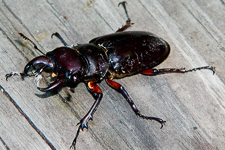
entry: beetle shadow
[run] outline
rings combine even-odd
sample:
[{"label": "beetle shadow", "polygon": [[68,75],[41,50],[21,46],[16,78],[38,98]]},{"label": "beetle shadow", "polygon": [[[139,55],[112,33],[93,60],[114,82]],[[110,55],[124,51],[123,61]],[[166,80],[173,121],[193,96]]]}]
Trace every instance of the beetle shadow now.
[{"label": "beetle shadow", "polygon": [[48,92],[41,94],[36,93],[34,94],[40,98],[48,98],[54,95],[58,94],[58,91],[54,92]]},{"label": "beetle shadow", "polygon": [[[22,47],[26,47],[26,49],[28,49],[30,54],[35,57],[36,57],[36,55],[33,50],[35,48],[30,48],[30,47],[26,45],[28,44],[25,44],[19,40],[14,40],[16,43]],[[23,48],[23,50],[24,50],[24,49]]]},{"label": "beetle shadow", "polygon": [[[36,93],[34,94],[40,98],[48,98],[57,94],[59,94],[59,91],[62,89],[58,90],[54,92],[55,91],[51,92],[48,92],[41,94]],[[61,97],[63,98],[63,102],[71,102],[72,100],[71,101],[72,97],[69,91],[68,90],[67,88],[65,91],[65,92],[67,96],[65,97]],[[75,91],[70,90],[73,92]]]}]

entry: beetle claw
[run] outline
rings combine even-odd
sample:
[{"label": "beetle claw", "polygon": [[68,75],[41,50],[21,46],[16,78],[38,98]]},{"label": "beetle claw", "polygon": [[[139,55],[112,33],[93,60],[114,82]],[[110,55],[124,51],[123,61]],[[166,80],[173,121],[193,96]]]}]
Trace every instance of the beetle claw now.
[{"label": "beetle claw", "polygon": [[10,73],[5,75],[6,79],[7,82],[8,80],[8,78],[16,75],[18,76],[22,76],[21,77],[23,80],[25,76],[32,76],[28,74],[28,75],[23,74],[25,73],[12,72]]},{"label": "beetle claw", "polygon": [[139,113],[137,113],[138,116],[144,119],[149,120],[154,120],[160,123],[161,125],[160,129],[164,128],[163,127],[164,124],[165,126],[166,122],[167,121],[165,121],[160,118],[153,117],[145,116]]},{"label": "beetle claw", "polygon": [[64,45],[64,46],[68,47],[68,45],[58,32],[56,32],[52,34],[51,37],[52,39],[54,35],[55,36],[60,39],[60,40]]},{"label": "beetle claw", "polygon": [[73,141],[71,147],[70,145],[70,149],[73,149],[71,148],[76,149],[76,142],[79,135],[81,129],[83,131],[84,128],[88,129],[87,122],[85,121],[84,123],[83,119],[76,125],[79,125],[76,135]]},{"label": "beetle claw", "polygon": [[44,56],[41,56],[37,57],[32,60],[25,66],[24,71],[24,75],[31,76],[35,76],[35,74],[28,74],[28,72],[30,68],[36,66],[34,65],[43,64],[43,66],[37,70],[36,71],[38,74],[42,72],[44,68],[46,68],[48,66],[52,68],[53,68],[53,64],[51,60],[48,58]]},{"label": "beetle claw", "polygon": [[210,66],[210,70],[214,71],[213,72],[213,76],[215,74],[216,68],[217,67]]},{"label": "beetle claw", "polygon": [[160,129],[162,129],[165,124],[166,126],[166,121],[162,120],[160,121],[163,121],[159,123],[161,123],[161,125]]},{"label": "beetle claw", "polygon": [[40,91],[44,92],[48,92],[57,90],[61,87],[62,87],[65,82],[66,81],[62,78],[57,78],[55,82],[51,83],[47,88],[43,88],[37,87]]},{"label": "beetle claw", "polygon": [[6,79],[7,82],[8,80],[8,78],[14,76],[15,75],[19,76],[21,74],[16,72],[12,72],[10,73],[5,75]]}]

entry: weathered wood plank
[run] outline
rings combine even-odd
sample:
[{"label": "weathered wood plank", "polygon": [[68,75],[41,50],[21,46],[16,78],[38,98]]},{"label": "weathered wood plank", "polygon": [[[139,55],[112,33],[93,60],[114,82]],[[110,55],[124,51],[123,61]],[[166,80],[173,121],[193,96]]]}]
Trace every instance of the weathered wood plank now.
[{"label": "weathered wood plank", "polygon": [[[143,120],[136,117],[123,97],[107,86],[104,81],[100,85],[104,94],[103,100],[94,116],[94,120],[89,122],[89,129],[80,133],[76,149],[223,149],[225,138],[224,134],[225,100],[224,72],[225,60],[225,17],[225,6],[222,0],[198,0],[194,1],[178,0],[165,1],[161,0],[140,0],[127,3],[127,7],[132,20],[135,24],[128,30],[142,30],[152,32],[169,42],[172,50],[168,59],[157,68],[170,67],[184,67],[189,68],[208,65],[216,66],[216,75],[207,70],[184,74],[169,74],[152,77],[138,75],[118,80],[127,90],[143,114],[160,117],[168,122],[161,131],[159,123]],[[64,103],[69,91],[65,88],[57,95],[44,94],[37,90],[33,78],[28,78],[23,81],[18,77],[13,77],[6,81],[4,75],[12,71],[22,71],[27,62],[40,54],[32,48],[31,44],[20,37],[17,32],[22,32],[33,40],[42,51],[46,52],[62,45],[57,38],[50,39],[52,32],[59,32],[69,44],[85,43],[94,37],[114,32],[123,25],[126,19],[123,9],[117,7],[118,1],[89,0],[75,1],[66,0],[62,1],[53,0],[43,1],[22,1],[2,0],[0,4],[0,64],[1,96],[0,114],[1,118],[0,131],[0,137],[10,149],[68,149],[75,135],[77,129],[76,125],[85,114],[93,103],[93,99],[82,83],[71,93],[71,102]],[[20,107],[24,114],[20,112],[13,102]],[[6,148],[1,141],[1,147]],[[30,119],[35,127],[28,120]]]}]

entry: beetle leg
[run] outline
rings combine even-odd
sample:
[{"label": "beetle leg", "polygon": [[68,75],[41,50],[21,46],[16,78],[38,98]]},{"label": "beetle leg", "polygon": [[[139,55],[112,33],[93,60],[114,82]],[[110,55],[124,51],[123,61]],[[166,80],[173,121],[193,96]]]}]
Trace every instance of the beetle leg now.
[{"label": "beetle leg", "polygon": [[123,86],[116,82],[109,79],[106,79],[107,84],[114,89],[123,95],[123,96],[127,101],[128,102],[135,113],[135,114],[144,119],[154,120],[160,123],[161,125],[161,129],[163,126],[163,125],[167,122],[159,118],[146,116],[142,115],[139,110],[138,110],[136,106],[125,89],[124,88]]},{"label": "beetle leg", "polygon": [[127,15],[127,20],[125,25],[118,29],[116,32],[120,32],[124,31],[128,28],[132,26],[131,25],[135,24],[130,22],[132,21],[131,20],[128,14],[126,7],[126,1],[122,1],[124,2],[120,2],[118,5],[118,6],[122,5],[125,11],[126,17]]},{"label": "beetle leg", "polygon": [[68,47],[68,45],[58,32],[56,32],[52,34],[51,37],[52,39],[54,35],[55,36],[60,39],[60,40],[64,45],[64,46]]},{"label": "beetle leg", "polygon": [[215,72],[215,67],[211,66],[202,66],[204,67],[200,67],[189,69],[190,70],[185,70],[185,68],[179,68],[181,69],[175,68],[168,68],[158,69],[152,68],[154,69],[148,69],[141,72],[141,74],[148,75],[155,75],[169,73],[183,73],[190,72],[203,69],[208,69],[213,71],[213,75]]},{"label": "beetle leg", "polygon": [[92,82],[88,82],[87,84],[87,88],[94,98],[95,100],[94,104],[92,106],[86,115],[82,118],[78,124],[80,125],[78,129],[75,137],[70,148],[74,148],[75,150],[76,141],[80,132],[80,130],[84,130],[82,129],[87,128],[88,130],[88,121],[93,119],[93,115],[95,111],[96,111],[99,104],[101,100],[103,95],[102,96],[102,92],[100,88],[96,83]]}]

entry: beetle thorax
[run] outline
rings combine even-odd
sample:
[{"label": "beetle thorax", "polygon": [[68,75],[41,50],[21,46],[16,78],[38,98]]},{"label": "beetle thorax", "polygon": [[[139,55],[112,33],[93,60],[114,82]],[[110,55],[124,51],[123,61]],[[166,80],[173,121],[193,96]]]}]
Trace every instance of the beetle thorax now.
[{"label": "beetle thorax", "polygon": [[87,71],[85,77],[84,75],[84,80],[87,81],[95,81],[97,82],[102,80],[105,76],[108,70],[109,66],[109,62],[108,57],[104,49],[96,45],[92,44],[83,44],[75,47],[73,48],[79,51],[79,52],[86,61],[88,68],[87,66]]}]

